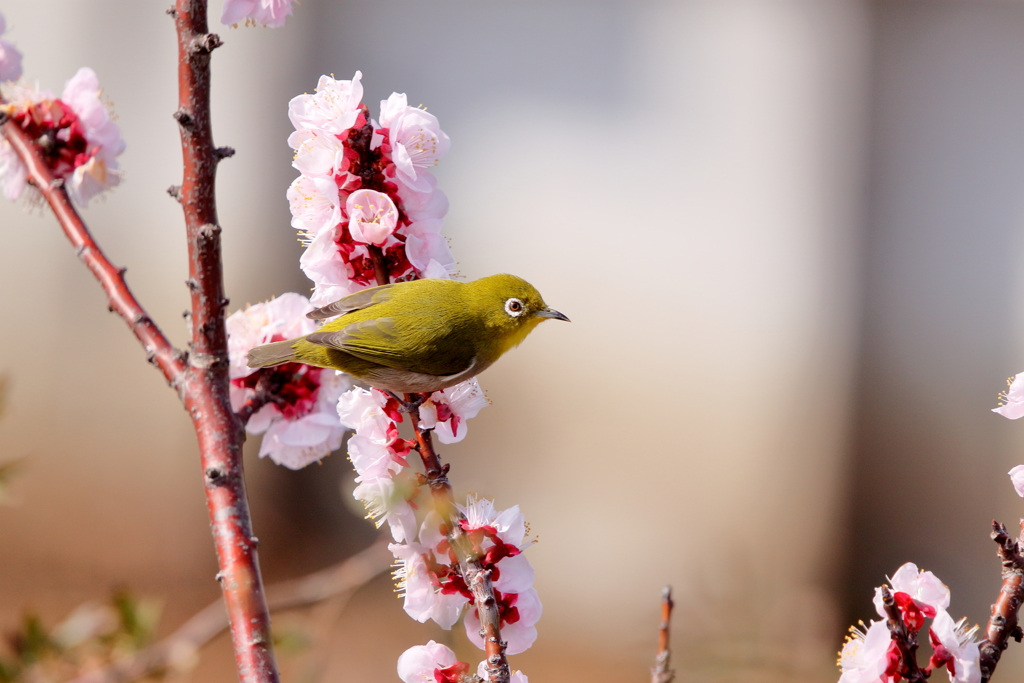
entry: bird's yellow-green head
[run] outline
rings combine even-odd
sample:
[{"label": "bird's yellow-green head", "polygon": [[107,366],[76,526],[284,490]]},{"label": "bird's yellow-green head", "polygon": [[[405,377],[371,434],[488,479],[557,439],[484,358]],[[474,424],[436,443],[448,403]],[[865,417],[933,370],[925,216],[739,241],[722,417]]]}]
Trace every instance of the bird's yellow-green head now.
[{"label": "bird's yellow-green head", "polygon": [[475,313],[483,317],[487,336],[493,340],[499,355],[516,346],[541,322],[546,319],[569,320],[565,315],[548,307],[538,291],[525,280],[510,274],[498,274],[467,283],[466,301]]}]

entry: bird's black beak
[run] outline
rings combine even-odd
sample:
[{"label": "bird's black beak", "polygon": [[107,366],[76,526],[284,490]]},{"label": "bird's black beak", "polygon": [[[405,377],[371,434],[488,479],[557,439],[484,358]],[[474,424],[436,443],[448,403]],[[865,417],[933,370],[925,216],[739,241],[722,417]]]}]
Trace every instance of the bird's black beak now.
[{"label": "bird's black beak", "polygon": [[549,307],[547,307],[537,311],[534,315],[544,318],[548,318],[570,322],[569,318],[563,314]]}]

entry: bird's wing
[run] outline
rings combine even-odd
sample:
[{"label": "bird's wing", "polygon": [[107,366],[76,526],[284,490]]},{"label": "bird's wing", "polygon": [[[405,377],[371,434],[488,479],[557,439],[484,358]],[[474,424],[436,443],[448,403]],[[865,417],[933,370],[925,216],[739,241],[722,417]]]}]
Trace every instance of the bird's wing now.
[{"label": "bird's wing", "polygon": [[388,284],[359,291],[332,303],[307,313],[307,317],[314,320],[321,320],[341,315],[366,308],[372,305],[381,303],[390,298],[393,284]]},{"label": "bird's wing", "polygon": [[345,352],[361,359],[389,367],[437,376],[447,376],[459,373],[472,366],[475,350],[464,345],[439,345],[426,342],[415,334],[404,334],[397,332],[394,320],[390,317],[382,317],[352,323],[339,330],[312,333],[305,338],[311,343]]}]

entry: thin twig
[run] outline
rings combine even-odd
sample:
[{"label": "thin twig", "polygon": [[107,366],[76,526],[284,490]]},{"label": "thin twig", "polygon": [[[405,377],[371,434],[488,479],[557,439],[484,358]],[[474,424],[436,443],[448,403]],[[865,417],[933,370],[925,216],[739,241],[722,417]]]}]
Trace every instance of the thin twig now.
[{"label": "thin twig", "polygon": [[[86,673],[74,679],[71,683],[127,683],[172,670],[184,668],[194,660],[196,652],[229,626],[222,600],[217,600],[196,614],[165,639],[125,660],[104,668]],[[335,565],[303,577],[267,587],[269,609],[275,612],[303,607],[337,597],[345,598],[388,569],[393,559],[388,547],[388,539],[383,539],[357,554]]]},{"label": "thin twig", "polygon": [[42,151],[13,121],[6,121],[0,130],[26,167],[28,181],[37,188],[52,209],[64,232],[74,247],[78,256],[94,275],[107,295],[109,309],[123,318],[146,351],[148,360],[160,369],[169,384],[175,388],[184,399],[184,381],[186,372],[185,355],[174,347],[145,311],[126,284],[124,270],[116,267],[110,262],[95,241],[88,228],[71,202],[64,185],[56,179],[44,159]]},{"label": "thin twig", "polygon": [[[998,545],[997,553],[1002,563],[1002,585],[998,598],[992,606],[991,616],[986,629],[986,639],[982,641],[979,646],[981,656],[980,663],[983,683],[990,679],[1000,659],[1002,653],[1008,646],[1010,637],[1020,642],[1024,635],[1018,623],[1018,614],[1024,598],[1024,549],[1021,542],[1011,537],[1004,526],[993,520],[991,537]],[[1024,535],[1024,520],[1022,520],[1022,535]]]},{"label": "thin twig", "polygon": [[919,667],[916,656],[918,645],[916,634],[908,628],[888,586],[882,586],[881,591],[884,609],[887,617],[887,624],[892,636],[892,640],[896,645],[901,658],[901,664],[898,673],[910,683],[919,683],[928,679],[928,674]]},{"label": "thin twig", "polygon": [[661,621],[659,631],[659,645],[655,665],[652,669],[652,683],[672,683],[675,677],[675,672],[669,666],[671,653],[670,646],[670,629],[671,617],[674,604],[671,595],[671,587],[667,586],[663,589],[661,607]]}]

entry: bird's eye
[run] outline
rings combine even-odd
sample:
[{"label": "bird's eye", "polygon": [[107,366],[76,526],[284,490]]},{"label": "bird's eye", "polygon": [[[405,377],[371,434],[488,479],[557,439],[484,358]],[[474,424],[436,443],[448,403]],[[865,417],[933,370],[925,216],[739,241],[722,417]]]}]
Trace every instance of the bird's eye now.
[{"label": "bird's eye", "polygon": [[512,317],[517,317],[521,315],[524,309],[524,305],[522,301],[516,298],[510,298],[505,303],[505,311]]}]

